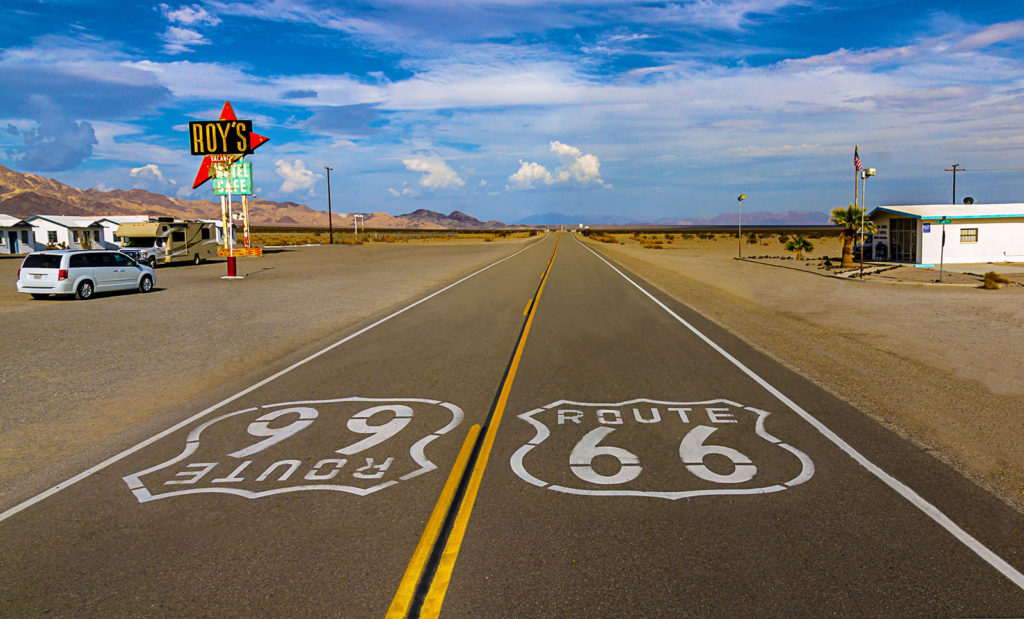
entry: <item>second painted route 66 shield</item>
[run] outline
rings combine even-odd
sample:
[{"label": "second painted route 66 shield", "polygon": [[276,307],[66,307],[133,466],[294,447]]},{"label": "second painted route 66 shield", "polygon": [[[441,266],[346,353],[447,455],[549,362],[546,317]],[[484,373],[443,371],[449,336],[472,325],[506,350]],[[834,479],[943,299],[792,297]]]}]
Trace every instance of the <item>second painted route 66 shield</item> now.
[{"label": "second painted route 66 shield", "polygon": [[782,491],[810,480],[815,468],[808,455],[767,432],[765,423],[770,413],[724,399],[695,402],[673,402],[637,399],[616,403],[589,403],[561,400],[518,416],[534,428],[536,435],[512,455],[511,467],[520,478],[539,487],[570,494],[605,496],[646,496],[671,499],[708,495],[761,494]]}]

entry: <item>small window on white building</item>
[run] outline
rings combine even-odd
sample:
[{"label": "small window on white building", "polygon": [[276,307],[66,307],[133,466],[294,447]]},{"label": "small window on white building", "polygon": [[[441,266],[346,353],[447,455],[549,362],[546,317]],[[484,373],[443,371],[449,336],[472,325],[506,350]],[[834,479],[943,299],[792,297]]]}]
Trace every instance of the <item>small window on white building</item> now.
[{"label": "small window on white building", "polygon": [[960,233],[960,243],[978,243],[978,228],[961,228]]},{"label": "small window on white building", "polygon": [[0,233],[0,245],[6,245],[7,243],[7,238],[5,233]]},{"label": "small window on white building", "polygon": [[78,231],[72,231],[73,239],[73,241],[77,243],[79,240],[79,238]]},{"label": "small window on white building", "polygon": [[21,234],[21,239],[23,243],[29,243],[29,232],[27,231],[22,231]]},{"label": "small window on white building", "polygon": [[52,230],[51,231],[47,231],[47,235],[48,243],[56,243],[57,241],[57,232]]}]

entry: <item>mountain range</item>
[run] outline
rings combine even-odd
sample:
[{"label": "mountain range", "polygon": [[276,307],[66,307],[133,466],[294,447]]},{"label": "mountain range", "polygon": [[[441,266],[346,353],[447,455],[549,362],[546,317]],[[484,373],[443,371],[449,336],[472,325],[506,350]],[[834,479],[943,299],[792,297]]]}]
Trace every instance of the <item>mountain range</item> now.
[{"label": "mountain range", "polygon": [[[65,215],[89,217],[94,216],[129,215],[170,216],[186,219],[220,219],[221,204],[207,200],[189,200],[171,197],[140,189],[103,191],[95,189],[82,190],[53,180],[28,173],[21,173],[0,165],[0,214],[22,217],[37,215]],[[434,229],[495,229],[508,227],[504,223],[496,221],[483,222],[458,210],[446,215],[422,208],[407,214],[394,216],[384,212],[362,213],[333,213],[331,219],[334,226],[340,228],[351,227],[357,214],[363,217],[361,224],[369,228]],[[250,223],[259,226],[294,226],[327,227],[328,214],[294,202],[278,202],[261,199],[249,201]],[[242,206],[236,202],[236,210]]]}]

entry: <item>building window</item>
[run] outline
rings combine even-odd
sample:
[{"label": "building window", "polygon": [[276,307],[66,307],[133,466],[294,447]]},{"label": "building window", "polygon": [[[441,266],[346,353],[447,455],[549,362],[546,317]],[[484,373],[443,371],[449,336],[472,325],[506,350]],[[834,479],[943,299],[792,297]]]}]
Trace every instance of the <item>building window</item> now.
[{"label": "building window", "polygon": [[50,230],[52,231],[47,231],[47,235],[48,243],[57,243],[57,233],[58,232]]},{"label": "building window", "polygon": [[79,240],[79,238],[78,231],[72,231],[73,239],[73,241],[77,243]]},{"label": "building window", "polygon": [[6,234],[2,233],[0,233],[0,245],[6,245],[7,241],[7,239]]},{"label": "building window", "polygon": [[960,243],[978,243],[978,228],[962,228],[960,231]]},{"label": "building window", "polygon": [[23,231],[21,232],[22,242],[28,244],[29,242],[29,232],[27,231]]}]

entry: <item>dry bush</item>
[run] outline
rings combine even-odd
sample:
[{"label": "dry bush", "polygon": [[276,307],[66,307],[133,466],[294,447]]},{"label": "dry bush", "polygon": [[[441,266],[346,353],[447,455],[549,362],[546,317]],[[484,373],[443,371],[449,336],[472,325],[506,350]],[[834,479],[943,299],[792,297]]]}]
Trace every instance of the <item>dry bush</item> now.
[{"label": "dry bush", "polygon": [[589,237],[600,242],[614,244],[622,244],[611,235],[603,233],[594,232]]},{"label": "dry bush", "polygon": [[663,249],[663,242],[659,240],[644,240],[641,244],[642,248],[653,249]]},{"label": "dry bush", "polygon": [[990,271],[986,273],[985,272],[982,287],[991,290],[1000,288],[1002,284],[1010,284],[1011,282],[1009,279],[994,271]]}]

